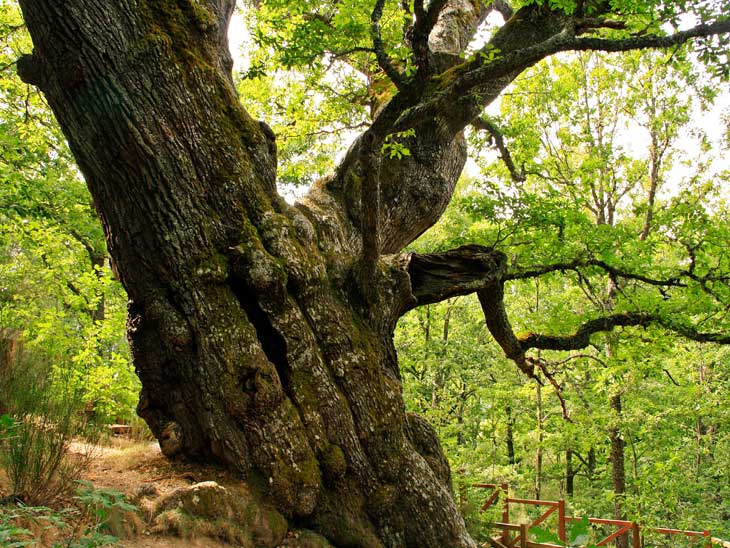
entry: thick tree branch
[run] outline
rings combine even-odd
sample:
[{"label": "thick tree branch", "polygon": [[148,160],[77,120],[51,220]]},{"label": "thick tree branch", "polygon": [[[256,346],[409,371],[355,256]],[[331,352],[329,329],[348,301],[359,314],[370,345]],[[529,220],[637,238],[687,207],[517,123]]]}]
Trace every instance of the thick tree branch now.
[{"label": "thick tree branch", "polygon": [[505,75],[517,69],[523,70],[550,55],[564,51],[580,51],[591,50],[617,52],[653,48],[667,48],[683,44],[694,38],[702,38],[730,32],[730,19],[707,24],[702,24],[687,30],[664,36],[650,34],[624,39],[610,39],[578,36],[566,26],[561,32],[538,44],[506,53],[487,63],[477,58],[471,64],[477,68],[468,67],[462,76],[455,81],[453,87],[463,93],[487,80]]},{"label": "thick tree branch", "polygon": [[705,38],[730,32],[730,20],[725,19],[711,23],[698,25],[687,30],[664,36],[650,34],[615,40],[591,37],[576,37],[562,45],[562,49],[557,51],[566,51],[571,50],[582,51],[593,50],[597,51],[618,52],[640,49],[657,48],[668,48],[681,45],[695,38]]},{"label": "thick tree branch", "polygon": [[535,378],[534,369],[535,365],[532,361],[527,359],[521,341],[517,338],[511,325],[505,308],[504,297],[504,283],[499,283],[476,292],[483,311],[488,329],[507,357],[515,362],[528,377]]},{"label": "thick tree branch", "polygon": [[512,328],[505,310],[503,288],[503,284],[495,284],[478,291],[478,295],[489,331],[503,350],[506,356],[517,364],[520,369],[530,377],[534,377],[534,367],[539,364],[533,359],[526,356],[526,352],[532,349],[539,350],[572,351],[587,348],[591,343],[590,339],[592,335],[602,332],[609,332],[618,327],[634,327],[655,324],[691,340],[705,343],[730,344],[730,333],[721,333],[701,332],[690,326],[676,324],[659,316],[643,312],[629,312],[611,315],[586,321],[571,335],[562,336],[532,333],[518,338]]},{"label": "thick tree branch", "polygon": [[414,3],[414,8],[416,19],[412,32],[411,45],[415,60],[419,70],[419,76],[424,80],[431,72],[429,64],[429,37],[433,29],[437,22],[442,11],[447,4],[448,0],[433,0],[429,2],[428,9],[424,11],[423,0],[416,0]]},{"label": "thick tree branch", "polygon": [[477,129],[486,131],[490,134],[491,140],[497,148],[500,154],[501,159],[507,168],[513,181],[518,183],[526,181],[526,176],[524,169],[518,170],[515,165],[510,152],[506,145],[503,135],[497,126],[490,120],[484,117],[480,117],[475,119],[472,125]]},{"label": "thick tree branch", "polygon": [[[456,110],[461,111],[462,115],[454,112],[454,131],[458,131],[472,121],[490,98],[480,88],[505,77],[511,80],[515,75],[550,55],[564,51],[594,50],[616,52],[652,48],[667,48],[683,44],[695,38],[709,37],[730,32],[730,19],[704,24],[666,36],[646,35],[623,39],[610,39],[576,36],[571,27],[564,20],[562,30],[542,41],[530,46],[507,51],[496,46],[494,40],[473,60],[454,69],[457,74],[450,75],[449,85],[431,99],[403,113],[396,123],[394,129],[399,132],[412,127],[424,119]],[[465,104],[464,99],[469,99],[473,105]],[[490,51],[498,53],[490,55]]]},{"label": "thick tree branch", "polygon": [[566,336],[557,336],[531,333],[519,339],[520,349],[524,352],[530,349],[566,351],[583,349],[589,346],[591,335],[600,332],[608,332],[617,327],[637,326],[648,325],[657,319],[653,316],[645,313],[622,313],[587,321],[577,329],[574,334]]},{"label": "thick tree branch", "polygon": [[405,88],[405,82],[402,74],[394,66],[387,53],[382,39],[380,27],[380,21],[382,17],[385,3],[385,0],[377,0],[371,15],[371,37],[374,49],[379,66],[398,89],[401,90]]},{"label": "thick tree branch", "polygon": [[609,332],[618,327],[646,326],[651,324],[655,324],[674,332],[688,339],[700,342],[709,342],[719,344],[730,344],[730,334],[701,332],[690,326],[676,324],[666,319],[652,314],[641,312],[625,312],[587,321],[579,327],[573,335],[563,336],[554,336],[539,334],[531,334],[520,338],[520,344],[524,352],[530,349],[553,350],[578,350],[590,346],[590,335],[601,332]]},{"label": "thick tree branch", "polygon": [[506,258],[503,253],[479,245],[467,245],[443,253],[433,254],[423,254],[413,253],[408,256],[407,270],[410,277],[412,293],[416,300],[410,308],[440,301],[456,296],[469,294],[498,282],[506,270]]},{"label": "thick tree branch", "polygon": [[372,132],[366,132],[363,136],[360,152],[360,159],[359,164],[361,183],[361,195],[362,219],[361,223],[362,245],[362,257],[365,268],[365,275],[368,283],[373,280],[376,263],[380,253],[380,196],[379,187],[381,148],[382,141],[376,138]]},{"label": "thick tree branch", "polygon": [[461,54],[468,48],[480,26],[494,8],[493,3],[474,2],[470,0],[449,0],[441,9],[439,16],[428,37],[428,52],[429,74],[441,73],[450,68],[463,62]]},{"label": "thick tree branch", "polygon": [[[730,334],[697,331],[694,327],[676,323],[657,315],[644,312],[628,312],[610,315],[586,321],[572,335],[550,335],[533,333],[522,337],[516,335],[509,320],[504,303],[504,281],[510,278],[506,271],[506,256],[492,249],[474,245],[469,245],[438,254],[410,254],[407,258],[405,265],[411,284],[412,299],[405,303],[401,302],[395,315],[398,316],[415,307],[444,300],[451,297],[476,292],[483,310],[487,327],[508,358],[514,361],[523,372],[533,378],[535,366],[543,368],[538,362],[526,355],[527,351],[532,349],[566,351],[579,350],[590,346],[592,335],[601,332],[609,332],[618,327],[648,326],[653,323],[691,340],[721,344],[730,344]],[[657,280],[637,276],[650,283],[660,284]],[[679,285],[674,281],[669,279],[669,285]]]},{"label": "thick tree branch", "polygon": [[[485,316],[487,327],[508,358],[514,361],[522,371],[530,377],[534,376],[534,367],[540,364],[525,354],[531,349],[542,350],[571,351],[583,349],[591,345],[591,336],[600,332],[609,332],[618,327],[631,327],[655,324],[684,337],[699,342],[709,342],[719,344],[730,344],[730,333],[702,332],[689,325],[677,323],[658,315],[645,312],[628,312],[610,315],[586,321],[573,334],[563,336],[532,333],[518,338],[512,328],[505,309],[503,283],[509,279],[522,279],[507,274],[497,282],[479,290],[477,294]],[[677,279],[655,280],[639,275],[624,273],[607,265],[601,261],[589,261],[589,263],[604,268],[620,277],[640,280],[653,285],[684,286]],[[550,267],[530,271],[531,275],[561,270]]]}]

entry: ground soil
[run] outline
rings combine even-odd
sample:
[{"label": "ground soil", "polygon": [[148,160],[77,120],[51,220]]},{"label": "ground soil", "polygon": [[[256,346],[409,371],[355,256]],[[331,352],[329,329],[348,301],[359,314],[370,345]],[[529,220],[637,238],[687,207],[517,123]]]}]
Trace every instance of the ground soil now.
[{"label": "ground soil", "polygon": [[[225,472],[214,468],[170,461],[162,455],[158,443],[149,441],[139,442],[115,436],[108,446],[97,446],[94,450],[94,456],[84,477],[98,488],[106,488],[118,490],[126,495],[128,500],[135,500],[140,491],[151,485],[156,489],[157,496],[161,496],[177,488],[204,481],[215,481],[223,485],[236,482],[236,478]],[[143,529],[134,537],[120,541],[119,546],[126,548],[209,548],[230,547],[227,543],[207,538],[183,539],[152,534],[149,529],[149,524],[143,520]]]},{"label": "ground soil", "polygon": [[[71,444],[70,452],[79,459],[90,452],[89,464],[80,479],[89,481],[98,489],[112,489],[124,493],[127,500],[140,507],[140,519],[135,532],[128,533],[128,538],[120,539],[119,546],[123,548],[216,548],[231,547],[228,543],[208,538],[183,539],[171,536],[153,534],[148,518],[145,514],[145,504],[149,508],[151,501],[175,489],[205,481],[215,481],[222,485],[235,485],[239,480],[224,471],[212,467],[172,462],[162,456],[157,442],[132,440],[121,437],[113,437],[103,444],[91,447],[80,443]],[[6,478],[0,478],[0,494],[7,491]],[[72,499],[58,503],[59,507],[72,505]],[[155,493],[148,497],[140,497],[141,493]]]}]

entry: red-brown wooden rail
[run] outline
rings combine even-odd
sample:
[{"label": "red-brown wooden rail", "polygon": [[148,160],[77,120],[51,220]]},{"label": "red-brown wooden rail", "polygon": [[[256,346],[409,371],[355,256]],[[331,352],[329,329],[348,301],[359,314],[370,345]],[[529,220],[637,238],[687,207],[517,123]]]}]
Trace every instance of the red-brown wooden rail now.
[{"label": "red-brown wooden rail", "polygon": [[[472,484],[478,488],[493,490],[491,494],[480,510],[484,511],[491,507],[503,496],[503,506],[502,521],[495,523],[494,527],[502,531],[500,543],[493,543],[505,548],[515,548],[519,541],[520,548],[555,548],[551,545],[535,543],[528,541],[527,534],[530,528],[540,524],[556,511],[558,512],[558,537],[562,542],[566,542],[566,531],[565,526],[567,521],[575,521],[581,518],[565,516],[565,500],[553,501],[527,499],[509,498],[508,484]],[[600,518],[588,518],[589,523],[599,525],[613,525],[619,528],[595,544],[598,546],[605,546],[612,541],[623,535],[630,535],[632,548],[641,548],[641,532],[638,524],[630,521]],[[536,506],[550,507],[529,524],[513,524],[509,522],[509,510],[511,504],[522,504]],[[681,535],[691,538],[704,537],[704,548],[712,548],[713,539],[709,530],[701,531],[694,531],[665,528],[651,528],[647,531],[668,535]],[[510,531],[520,532],[513,539],[510,535]]]}]

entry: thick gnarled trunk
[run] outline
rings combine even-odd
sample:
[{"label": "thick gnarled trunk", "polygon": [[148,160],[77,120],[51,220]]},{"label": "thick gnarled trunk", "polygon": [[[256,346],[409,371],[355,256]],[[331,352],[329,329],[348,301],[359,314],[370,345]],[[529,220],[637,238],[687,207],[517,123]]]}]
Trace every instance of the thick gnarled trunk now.
[{"label": "thick gnarled trunk", "polygon": [[[228,2],[176,2],[148,0],[40,2],[21,2],[36,49],[19,63],[20,76],[44,90],[86,178],[104,226],[116,270],[130,298],[128,330],[136,367],[143,386],[138,412],[148,422],[167,455],[223,463],[256,484],[293,525],[315,528],[339,546],[387,547],[473,547],[452,498],[448,466],[432,430],[421,418],[405,415],[392,334],[397,317],[414,305],[490,283],[503,268],[503,258],[486,250],[466,249],[464,262],[475,270],[474,279],[449,283],[449,275],[430,278],[424,266],[437,257],[390,256],[379,261],[372,283],[377,291],[365,295],[357,276],[361,247],[356,208],[338,193],[318,189],[298,207],[289,206],[275,193],[275,152],[266,130],[240,107],[230,79],[225,29],[232,5]],[[422,209],[385,220],[392,226],[383,236],[384,251],[396,251],[439,218],[463,164],[463,145],[451,137],[414,152],[415,172],[441,193],[435,205],[410,197]],[[353,206],[346,216],[342,205]]]}]

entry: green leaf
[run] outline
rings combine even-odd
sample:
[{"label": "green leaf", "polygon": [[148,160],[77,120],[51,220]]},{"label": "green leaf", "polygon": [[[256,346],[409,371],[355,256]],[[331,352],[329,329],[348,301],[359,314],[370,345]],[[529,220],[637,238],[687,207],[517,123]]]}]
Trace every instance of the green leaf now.
[{"label": "green leaf", "polygon": [[560,545],[564,545],[556,533],[540,527],[533,527],[528,531],[534,535],[538,543],[547,543]]},{"label": "green leaf", "polygon": [[583,517],[578,521],[573,523],[569,533],[568,542],[569,546],[583,546],[588,541],[589,535],[590,523],[588,517]]}]

